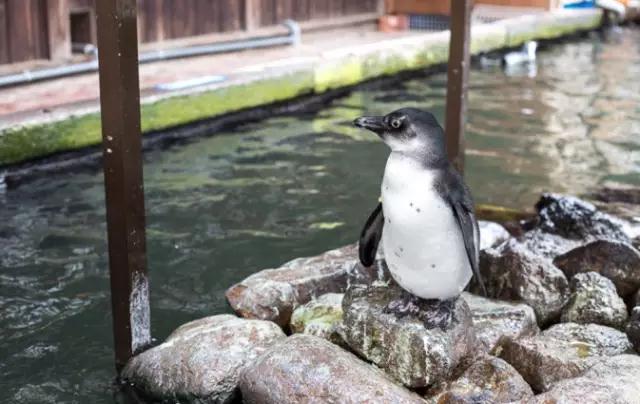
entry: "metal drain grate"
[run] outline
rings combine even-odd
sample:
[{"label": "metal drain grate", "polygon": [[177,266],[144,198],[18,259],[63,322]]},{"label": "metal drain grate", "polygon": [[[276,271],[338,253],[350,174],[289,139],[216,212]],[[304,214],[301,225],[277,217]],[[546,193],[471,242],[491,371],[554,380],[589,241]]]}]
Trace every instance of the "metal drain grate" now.
[{"label": "metal drain grate", "polygon": [[449,29],[449,23],[450,17],[443,15],[410,14],[409,17],[409,30],[428,31],[441,31]]}]

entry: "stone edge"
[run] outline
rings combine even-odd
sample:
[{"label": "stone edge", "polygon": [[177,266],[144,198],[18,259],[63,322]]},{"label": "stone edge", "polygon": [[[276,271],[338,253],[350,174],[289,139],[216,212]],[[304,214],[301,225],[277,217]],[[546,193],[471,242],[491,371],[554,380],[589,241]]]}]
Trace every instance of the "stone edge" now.
[{"label": "stone edge", "polygon": [[[305,95],[311,95],[354,85],[370,79],[445,63],[448,57],[449,32],[438,32],[385,40],[366,45],[329,51],[308,64],[246,80],[237,80],[225,84],[165,95],[142,97],[142,129],[145,134],[224,115],[230,113],[284,101]],[[60,152],[75,150],[99,144],[101,139],[99,110],[95,107],[68,113],[46,121],[27,123],[0,129],[0,167],[19,163]],[[472,27],[472,40],[470,46],[472,54],[516,46],[533,39],[551,39],[577,32],[596,28],[601,24],[602,12],[595,10],[562,10],[542,14],[524,16]]]}]

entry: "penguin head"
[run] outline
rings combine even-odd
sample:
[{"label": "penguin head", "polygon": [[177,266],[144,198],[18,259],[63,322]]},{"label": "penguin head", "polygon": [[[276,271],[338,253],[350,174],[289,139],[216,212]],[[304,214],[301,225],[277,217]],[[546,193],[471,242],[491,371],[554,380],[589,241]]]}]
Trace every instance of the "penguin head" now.
[{"label": "penguin head", "polygon": [[398,152],[421,155],[427,153],[432,154],[445,155],[444,131],[435,118],[430,112],[414,108],[404,108],[395,111],[385,116],[364,116],[356,119],[353,124],[358,127],[367,129],[375,133],[391,148],[392,152]]}]

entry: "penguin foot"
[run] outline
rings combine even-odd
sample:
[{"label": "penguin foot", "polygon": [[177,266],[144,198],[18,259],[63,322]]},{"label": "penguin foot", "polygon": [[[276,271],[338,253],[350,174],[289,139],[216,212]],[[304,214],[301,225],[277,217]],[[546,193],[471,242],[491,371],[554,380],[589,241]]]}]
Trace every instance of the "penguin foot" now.
[{"label": "penguin foot", "polygon": [[384,313],[388,313],[393,314],[398,318],[404,317],[408,315],[418,315],[421,310],[421,299],[407,292],[405,292],[402,297],[394,300],[390,301],[387,305],[383,310]]},{"label": "penguin foot", "polygon": [[444,331],[455,319],[454,312],[455,303],[456,299],[448,299],[446,300],[429,300],[424,302],[428,304],[423,304],[424,309],[420,313],[420,317],[424,324],[425,328],[432,329],[437,327]]}]

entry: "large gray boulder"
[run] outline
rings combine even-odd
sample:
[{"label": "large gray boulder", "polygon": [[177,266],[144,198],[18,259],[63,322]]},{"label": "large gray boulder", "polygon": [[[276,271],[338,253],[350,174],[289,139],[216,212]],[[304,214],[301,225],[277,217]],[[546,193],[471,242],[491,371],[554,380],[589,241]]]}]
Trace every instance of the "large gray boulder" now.
[{"label": "large gray boulder", "polygon": [[554,264],[561,269],[569,278],[578,273],[589,272],[596,272],[609,279],[614,283],[620,296],[626,297],[636,292],[640,287],[640,252],[629,244],[605,240],[597,240],[576,248],[554,259]]},{"label": "large gray boulder", "polygon": [[343,313],[342,306],[343,294],[330,293],[321,296],[295,309],[291,318],[290,328],[293,333],[301,333],[308,334],[323,338],[339,345],[345,344],[342,337],[342,325]]},{"label": "large gray boulder", "polygon": [[539,333],[539,328],[537,324],[534,310],[528,305],[520,303],[501,301],[482,297],[465,292],[461,296],[467,303],[471,311],[477,341],[476,352],[488,352],[492,351],[500,340],[505,337],[515,339],[522,337],[535,335]]},{"label": "large gray boulder", "polygon": [[568,303],[563,309],[561,320],[565,322],[584,323],[582,324],[592,323],[604,325],[620,329],[623,329],[628,318],[627,308],[623,300],[617,294],[615,285],[608,279],[595,272],[577,273],[571,280],[571,288],[572,292]]},{"label": "large gray boulder", "polygon": [[[373,280],[376,276],[376,267],[366,268],[357,264],[358,260],[357,245],[350,245],[341,248],[329,251],[317,256],[312,257],[295,259],[276,269],[267,269],[254,274],[228,289],[226,293],[227,300],[236,313],[242,317],[269,320],[275,322],[282,327],[288,326],[291,315],[295,308],[308,302],[315,297],[328,293],[344,293],[350,276],[363,280]],[[349,275],[354,271],[361,271],[362,273]]]},{"label": "large gray boulder", "polygon": [[630,352],[631,346],[625,334],[612,328],[594,324],[585,325],[572,323],[560,323],[546,330],[536,336],[523,338],[518,340],[506,339],[501,343],[499,356],[508,362],[520,373],[536,392],[543,392],[549,390],[553,384],[561,380],[579,376],[586,370],[603,358]]},{"label": "large gray boulder", "polygon": [[241,370],[269,348],[286,337],[280,328],[272,322],[241,319],[231,315],[216,315],[187,323],[174,331],[165,342],[134,357],[127,364],[122,373],[122,377],[134,385],[134,387],[153,399],[164,401],[196,401],[204,403],[231,403],[237,396],[237,385]]},{"label": "large gray boulder", "polygon": [[566,403],[593,404],[609,403],[614,404],[638,404],[640,400],[640,356],[624,354],[603,359],[588,370],[580,377],[564,380],[554,384],[550,390],[529,400],[525,404],[562,404]]},{"label": "large gray boulder", "polygon": [[538,256],[548,260],[552,260],[559,255],[561,255],[581,245],[582,241],[568,239],[556,234],[546,232],[536,227],[535,229],[528,231],[517,239],[523,246]]},{"label": "large gray boulder", "polygon": [[544,193],[535,206],[538,213],[537,227],[547,233],[555,234],[571,240],[586,240],[603,239],[630,242],[623,228],[623,223],[620,219],[600,211],[593,204],[575,197],[550,193]]},{"label": "large gray boulder", "polygon": [[510,238],[510,234],[505,228],[505,227],[495,222],[479,220],[478,222],[480,234],[480,249],[483,250],[489,248],[497,247],[498,246]]},{"label": "large gray boulder", "polygon": [[636,352],[640,353],[640,306],[637,306],[632,309],[631,316],[626,328],[626,333]]},{"label": "large gray boulder", "polygon": [[387,283],[375,283],[369,287],[354,285],[347,290],[343,302],[345,339],[350,348],[363,357],[377,365],[405,385],[414,388],[425,387],[448,378],[454,369],[474,348],[475,339],[470,311],[464,299],[457,299],[454,310],[454,320],[444,330],[439,328],[426,329],[419,313],[398,318],[394,314],[386,313],[384,309],[389,302],[403,296],[403,290],[391,280]]},{"label": "large gray boulder", "polygon": [[417,403],[425,403],[420,397],[392,381],[378,369],[362,361],[352,354],[323,339],[309,335],[297,334],[269,350],[250,366],[246,367],[242,373],[239,384],[244,402],[250,404],[350,403]]},{"label": "large gray boulder", "polygon": [[549,193],[544,193],[535,206],[538,214],[533,223],[529,224],[530,230],[520,237],[519,241],[535,254],[548,259],[552,259],[571,250],[586,242],[598,239],[604,239],[623,242],[631,242],[625,231],[625,223],[621,220],[597,209],[593,204],[575,197]]},{"label": "large gray boulder", "polygon": [[[534,309],[538,322],[542,325],[548,324],[559,318],[561,311],[569,296],[569,287],[567,279],[562,272],[547,260],[536,255],[514,239],[497,249],[488,249],[481,252],[480,257],[480,271],[487,289],[488,296],[501,300],[522,301]],[[480,294],[481,290],[477,284],[473,282],[471,291]]]},{"label": "large gray boulder", "polygon": [[444,385],[437,393],[430,396],[428,401],[439,404],[449,404],[508,403],[528,399],[533,397],[532,389],[515,369],[501,358],[486,355],[479,358],[457,379]]}]

